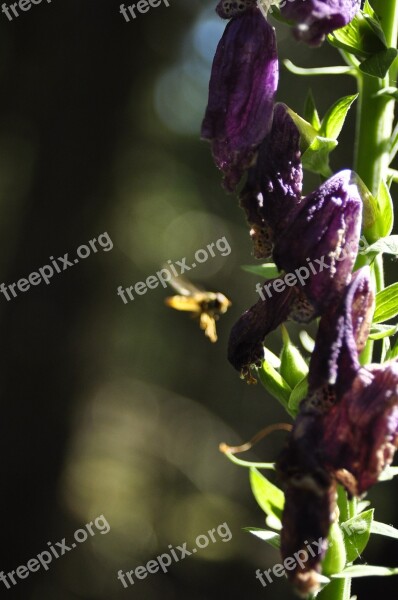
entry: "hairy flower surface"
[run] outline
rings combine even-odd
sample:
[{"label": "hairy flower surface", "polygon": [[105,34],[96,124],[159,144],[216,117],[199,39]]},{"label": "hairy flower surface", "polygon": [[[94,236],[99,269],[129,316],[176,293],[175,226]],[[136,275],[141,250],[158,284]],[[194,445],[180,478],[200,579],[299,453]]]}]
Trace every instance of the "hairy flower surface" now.
[{"label": "hairy flower surface", "polygon": [[282,0],[280,7],[281,13],[284,18],[294,21],[296,23],[295,34],[297,38],[311,45],[315,46],[321,44],[327,34],[348,24],[354,17],[360,8],[361,0]]},{"label": "hairy flower surface", "polygon": [[224,185],[229,191],[233,191],[244,173],[254,162],[258,148],[271,129],[275,95],[278,83],[278,64],[275,32],[273,27],[268,23],[261,12],[254,6],[229,22],[216,50],[209,87],[209,99],[202,127],[202,138],[211,142],[213,156],[217,166],[225,175]]}]

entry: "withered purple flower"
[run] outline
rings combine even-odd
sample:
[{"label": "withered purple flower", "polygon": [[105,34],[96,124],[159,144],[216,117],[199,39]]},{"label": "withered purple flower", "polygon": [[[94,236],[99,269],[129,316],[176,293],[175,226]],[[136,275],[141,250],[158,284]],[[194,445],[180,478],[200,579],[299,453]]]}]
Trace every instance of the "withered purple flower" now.
[{"label": "withered purple flower", "polygon": [[354,17],[360,8],[361,0],[282,0],[280,7],[282,16],[296,23],[295,34],[297,38],[311,45],[317,46],[321,44],[327,34],[348,24]]},{"label": "withered purple flower", "polygon": [[344,170],[329,179],[310,195],[306,197],[296,209],[290,213],[290,224],[276,243],[273,255],[275,262],[280,269],[289,272],[309,267],[311,274],[305,287],[305,294],[316,309],[317,314],[321,314],[342,292],[350,280],[352,270],[358,250],[361,222],[362,202],[353,171]]},{"label": "withered purple flower", "polygon": [[267,258],[271,256],[274,243],[285,229],[293,209],[301,202],[302,182],[302,169],[300,147],[300,134],[288,112],[286,105],[279,103],[275,105],[273,122],[271,130],[260,146],[256,163],[249,171],[246,184],[240,196],[240,205],[245,210],[252,240],[255,258]]},{"label": "withered purple flower", "polygon": [[362,203],[351,171],[342,171],[321,185],[316,191],[294,206],[290,213],[289,224],[277,239],[273,253],[274,259],[279,269],[287,274],[281,279],[269,282],[264,288],[265,292],[260,294],[262,298],[239,319],[231,331],[228,349],[228,358],[235,368],[246,374],[250,371],[250,365],[258,363],[262,355],[262,342],[265,336],[288,318],[301,322],[307,322],[316,317],[321,315],[338,301],[350,280],[353,266],[357,255],[361,221]]},{"label": "withered purple flower", "polygon": [[[329,313],[322,317],[314,351],[311,358],[309,377],[309,394],[301,404],[300,411],[286,445],[277,462],[277,471],[285,489],[285,504],[282,521],[281,550],[283,559],[299,553],[307,557],[288,574],[298,591],[304,595],[316,592],[319,588],[319,576],[322,561],[325,555],[329,530],[335,519],[337,473],[331,464],[331,457],[327,458],[326,432],[330,432],[330,446],[338,445],[339,430],[330,425],[330,420],[335,411],[340,414],[339,394],[347,389],[359,368],[358,354],[364,346],[370,328],[374,297],[370,285],[368,267],[355,273],[339,304],[331,307]],[[312,550],[316,542],[318,553],[309,552],[309,543]],[[349,424],[354,432],[356,426],[354,421]],[[362,447],[354,445],[352,452]]]},{"label": "withered purple flower", "polygon": [[239,182],[244,171],[254,163],[258,147],[271,128],[275,94],[278,83],[278,64],[275,31],[273,27],[267,22],[260,10],[254,5],[248,7],[243,13],[230,21],[227,26],[216,50],[209,87],[209,99],[202,127],[202,138],[211,141],[214,160],[225,176],[224,185],[229,191],[233,191]]}]

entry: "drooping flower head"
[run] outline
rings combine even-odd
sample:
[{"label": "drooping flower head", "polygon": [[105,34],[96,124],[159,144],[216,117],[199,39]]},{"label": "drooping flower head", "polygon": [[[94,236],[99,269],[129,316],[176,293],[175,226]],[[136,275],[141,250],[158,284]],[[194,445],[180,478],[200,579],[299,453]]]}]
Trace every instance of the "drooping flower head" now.
[{"label": "drooping flower head", "polygon": [[[331,464],[331,457],[327,456],[328,445],[325,441],[330,433],[330,446],[342,449],[339,443],[340,432],[331,418],[335,411],[344,420],[346,409],[341,410],[340,394],[350,388],[360,368],[358,354],[363,348],[369,332],[374,298],[370,283],[368,267],[353,275],[352,282],[346,289],[339,303],[331,307],[321,320],[314,351],[311,358],[309,374],[309,390],[306,399],[300,404],[300,411],[286,445],[277,462],[277,471],[285,490],[285,505],[282,519],[281,552],[284,559],[297,555],[306,556],[301,565],[297,562],[288,575],[299,592],[305,595],[317,592],[320,584],[321,563],[326,553],[328,533],[331,525],[336,519],[336,483],[339,479],[338,472]],[[364,439],[359,440],[363,443],[355,444],[358,440],[349,439],[353,443],[352,452],[363,452]],[[355,421],[348,424],[355,436]],[[319,551],[313,552],[314,543]]]},{"label": "drooping flower head", "polygon": [[[253,164],[259,146],[271,128],[275,94],[278,83],[278,64],[275,31],[253,2],[240,3],[245,6],[245,10],[229,22],[218,45],[213,63],[209,89],[208,105],[202,126],[202,138],[211,142],[214,160],[225,176],[224,186],[230,191],[234,190],[245,170]],[[228,3],[223,3],[225,12]]]},{"label": "drooping flower head", "polygon": [[362,209],[362,202],[351,171],[342,171],[321,185],[317,190],[295,205],[291,211],[288,223],[276,240],[273,257],[280,270],[287,274],[278,279],[266,282],[258,302],[242,315],[231,331],[228,349],[228,358],[234,367],[244,374],[250,370],[250,366],[259,362],[263,356],[262,345],[265,336],[288,318],[301,322],[307,322],[322,314],[339,301],[350,279],[358,248]]},{"label": "drooping flower head", "polygon": [[295,34],[297,38],[311,45],[316,46],[321,44],[327,34],[348,24],[354,17],[360,8],[361,0],[282,0],[280,7],[282,16],[296,23]]},{"label": "drooping flower head", "polygon": [[265,138],[260,146],[256,163],[249,171],[246,184],[240,195],[240,205],[245,210],[253,244],[255,258],[269,258],[272,254],[273,246],[285,229],[294,208],[301,202],[302,182],[302,170],[300,146],[300,134],[289,113],[286,105],[279,103],[275,105],[271,131]]}]

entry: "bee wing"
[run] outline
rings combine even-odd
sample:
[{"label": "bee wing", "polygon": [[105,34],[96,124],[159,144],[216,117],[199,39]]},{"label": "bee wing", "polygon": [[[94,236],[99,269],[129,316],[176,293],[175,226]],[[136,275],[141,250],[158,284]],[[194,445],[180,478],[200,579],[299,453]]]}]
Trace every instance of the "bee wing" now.
[{"label": "bee wing", "polygon": [[180,295],[186,296],[195,295],[199,293],[203,292],[203,290],[199,288],[183,277],[182,276],[176,277],[172,276],[168,282],[170,286],[174,288]]}]

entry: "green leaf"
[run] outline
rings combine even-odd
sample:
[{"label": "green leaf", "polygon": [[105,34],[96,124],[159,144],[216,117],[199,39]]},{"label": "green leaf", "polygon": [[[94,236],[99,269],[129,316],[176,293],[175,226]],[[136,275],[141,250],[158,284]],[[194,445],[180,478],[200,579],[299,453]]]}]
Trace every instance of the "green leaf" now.
[{"label": "green leaf", "polygon": [[398,55],[398,51],[393,48],[388,48],[377,53],[370,57],[365,60],[360,64],[359,69],[364,73],[371,76],[382,79],[385,78],[392,64]]},{"label": "green leaf", "polygon": [[264,360],[261,367],[257,371],[260,381],[268,392],[274,397],[279,400],[289,413],[288,404],[291,392],[291,388],[285,380],[271,364]]},{"label": "green leaf", "polygon": [[381,481],[387,481],[392,479],[396,476],[398,476],[398,467],[394,466],[387,466],[382,472],[379,477],[378,479],[379,483]]},{"label": "green leaf", "polygon": [[396,539],[398,539],[398,529],[384,523],[379,523],[381,522],[374,521],[371,526],[371,533],[388,537]]},{"label": "green leaf", "polygon": [[398,330],[398,325],[388,325],[374,324],[371,329],[369,339],[375,340],[379,340],[396,334]]},{"label": "green leaf", "polygon": [[337,523],[333,523],[331,526],[328,537],[328,548],[324,559],[322,562],[322,571],[327,577],[342,570],[347,562],[347,558],[343,532]]},{"label": "green leaf", "polygon": [[275,369],[279,369],[280,367],[280,358],[270,350],[266,347],[264,347],[264,360],[271,364]]},{"label": "green leaf", "polygon": [[299,335],[300,341],[304,349],[311,354],[313,352],[315,345],[315,340],[309,335],[307,331],[303,330],[302,329],[299,333]]},{"label": "green leaf", "polygon": [[339,578],[352,578],[372,576],[385,576],[398,575],[398,568],[391,568],[379,566],[363,565],[354,565],[346,568],[340,573],[332,575],[332,579]]},{"label": "green leaf", "polygon": [[271,279],[279,276],[279,271],[274,263],[266,263],[259,265],[242,265],[242,269],[247,272],[254,274],[263,278],[264,279]]},{"label": "green leaf", "polygon": [[393,227],[394,217],[394,211],[393,202],[391,196],[390,191],[385,181],[381,180],[380,187],[376,199],[379,211],[379,217],[378,215],[380,237],[384,237],[389,236],[391,232]]},{"label": "green leaf", "polygon": [[329,154],[336,148],[338,144],[336,140],[317,136],[306,150],[302,153],[302,160],[303,168],[314,173],[319,174],[326,178],[328,178],[333,174],[329,165]]},{"label": "green leaf", "polygon": [[316,138],[318,133],[316,129],[308,122],[292,110],[293,109],[288,108],[288,112],[295,124],[299,130],[300,134],[300,143],[304,152],[312,143]]},{"label": "green leaf", "polygon": [[348,520],[341,524],[341,528],[343,531],[345,544],[347,555],[347,562],[353,562],[360,556],[367,545],[370,537],[372,521],[373,521],[374,509],[370,509]]},{"label": "green leaf", "polygon": [[374,323],[382,323],[398,315],[398,281],[376,294],[376,307],[373,320]]},{"label": "green leaf", "polygon": [[282,527],[282,522],[278,518],[273,515],[268,515],[265,520],[268,527],[281,531]]},{"label": "green leaf", "polygon": [[273,531],[251,527],[247,527],[243,530],[251,533],[262,540],[265,541],[273,547],[279,550],[280,546],[280,535]]},{"label": "green leaf", "polygon": [[303,399],[307,396],[308,390],[308,377],[306,376],[299,382],[296,385],[292,391],[289,400],[288,406],[290,413],[295,417],[298,413],[300,404]]},{"label": "green leaf", "polygon": [[391,235],[393,236],[382,237],[376,242],[370,245],[362,251],[362,254],[375,254],[383,253],[395,255],[398,255],[398,235]]},{"label": "green leaf", "polygon": [[358,94],[343,97],[330,107],[322,120],[321,128],[319,132],[321,136],[332,139],[337,140],[340,134],[349,110],[354,102],[358,97]]},{"label": "green leaf", "polygon": [[358,175],[355,175],[355,181],[358,187],[363,203],[363,228],[366,239],[373,243],[377,242],[381,238],[387,237],[391,232],[393,226],[394,216],[392,199],[386,182],[382,180],[376,198],[372,195],[364,183]]},{"label": "green leaf", "polygon": [[398,89],[394,87],[387,87],[378,91],[375,95],[375,97],[385,97],[392,98],[398,100]]},{"label": "green leaf", "polygon": [[328,36],[328,40],[332,45],[345,51],[363,60],[368,58],[373,55],[386,49],[387,45],[383,30],[374,12],[372,15],[359,11],[351,22],[346,26],[335,31]]},{"label": "green leaf", "polygon": [[281,363],[280,370],[280,374],[292,389],[308,374],[308,366],[299,350],[291,341],[286,327],[282,325],[281,327],[283,340],[283,345],[280,357]]},{"label": "green leaf", "polygon": [[250,483],[252,492],[259,506],[267,515],[271,515],[281,520],[284,504],[284,495],[282,491],[271,482],[255,468],[250,468]]},{"label": "green leaf", "polygon": [[371,502],[367,500],[360,500],[359,502],[358,500],[357,509],[358,513],[362,513],[369,505],[370,507]]},{"label": "green leaf", "polygon": [[311,90],[309,90],[307,96],[305,103],[304,110],[304,117],[308,123],[309,122],[318,132],[321,126],[321,123],[318,112],[316,108],[314,98]]}]

